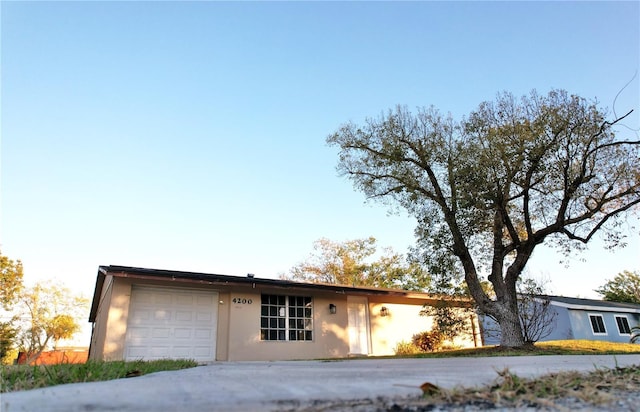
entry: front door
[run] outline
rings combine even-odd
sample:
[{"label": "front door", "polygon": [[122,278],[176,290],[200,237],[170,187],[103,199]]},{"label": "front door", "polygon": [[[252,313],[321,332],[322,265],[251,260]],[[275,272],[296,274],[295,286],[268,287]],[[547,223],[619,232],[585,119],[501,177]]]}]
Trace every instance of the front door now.
[{"label": "front door", "polygon": [[349,338],[350,354],[360,354],[367,355],[369,352],[369,333],[367,303],[367,297],[348,297],[347,305],[348,321],[348,330]]}]

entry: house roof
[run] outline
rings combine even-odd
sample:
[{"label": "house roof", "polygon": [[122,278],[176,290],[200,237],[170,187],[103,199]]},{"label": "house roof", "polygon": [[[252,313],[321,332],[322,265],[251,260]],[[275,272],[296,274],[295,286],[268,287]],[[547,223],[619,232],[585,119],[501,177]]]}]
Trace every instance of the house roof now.
[{"label": "house roof", "polygon": [[[247,274],[247,277],[216,274],[155,269],[109,265],[111,266],[99,266],[89,319],[90,323],[95,321],[105,279],[107,275],[119,277],[154,280],[159,280],[184,283],[195,283],[203,285],[257,285],[285,289],[312,290],[339,293],[337,294],[392,296],[440,301],[446,299],[430,294],[403,290],[341,285],[333,284],[305,282],[277,279],[257,278]],[[467,303],[460,300],[461,305]]]},{"label": "house roof", "polygon": [[640,313],[640,304],[627,303],[623,302],[616,302],[600,300],[590,299],[576,298],[560,296],[547,295],[540,298],[548,298],[552,304],[570,309],[582,310],[613,312]]}]

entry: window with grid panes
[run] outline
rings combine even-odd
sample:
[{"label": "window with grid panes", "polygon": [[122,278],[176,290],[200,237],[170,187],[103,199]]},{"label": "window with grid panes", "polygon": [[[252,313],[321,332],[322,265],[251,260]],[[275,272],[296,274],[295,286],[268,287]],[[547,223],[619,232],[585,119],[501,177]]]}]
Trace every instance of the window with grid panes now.
[{"label": "window with grid panes", "polygon": [[272,295],[263,294],[261,297],[261,340],[286,341],[311,341],[313,337],[313,305],[312,298],[307,296],[294,296]]},{"label": "window with grid panes", "polygon": [[590,320],[593,333],[596,334],[606,334],[606,331],[603,318],[602,315],[589,315]]},{"label": "window with grid panes", "polygon": [[624,335],[630,335],[631,333],[630,327],[626,316],[615,316],[616,321],[619,332],[619,334]]}]

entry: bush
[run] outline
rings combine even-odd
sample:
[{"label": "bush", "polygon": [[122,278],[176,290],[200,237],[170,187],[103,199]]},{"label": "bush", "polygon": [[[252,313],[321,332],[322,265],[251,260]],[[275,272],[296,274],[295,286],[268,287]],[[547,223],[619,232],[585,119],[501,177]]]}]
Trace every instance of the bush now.
[{"label": "bush", "polygon": [[441,349],[444,340],[444,336],[439,330],[435,329],[434,330],[422,332],[413,336],[412,342],[416,347],[425,352],[432,352]]},{"label": "bush", "polygon": [[394,349],[395,354],[398,355],[413,355],[423,352],[418,347],[411,342],[402,341],[397,343],[396,347]]}]

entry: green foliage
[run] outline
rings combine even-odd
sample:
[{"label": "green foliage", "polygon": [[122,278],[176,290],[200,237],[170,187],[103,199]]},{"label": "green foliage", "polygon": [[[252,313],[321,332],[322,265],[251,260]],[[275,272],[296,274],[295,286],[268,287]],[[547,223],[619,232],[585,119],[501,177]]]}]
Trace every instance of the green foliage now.
[{"label": "green foliage", "polygon": [[314,242],[314,252],[303,262],[293,267],[287,275],[281,276],[288,279],[356,286],[369,286],[387,288],[395,288],[409,290],[424,290],[430,284],[430,276],[424,271],[420,265],[406,261],[403,255],[396,253],[390,248],[384,248],[381,254],[377,254],[376,238],[370,237],[366,239],[358,239],[341,242],[336,242],[323,238]]},{"label": "green foliage", "polygon": [[33,287],[26,289],[22,294],[22,302],[24,310],[24,316],[27,320],[25,325],[21,328],[20,339],[20,349],[28,354],[28,363],[48,347],[51,343],[55,343],[59,340],[71,338],[80,328],[76,319],[86,314],[88,300],[82,297],[74,296],[69,289],[52,283],[47,284],[39,283]]},{"label": "green foliage", "polygon": [[624,270],[595,291],[603,296],[603,299],[607,301],[622,302],[640,304],[640,274],[637,270],[633,272]]},{"label": "green foliage", "polygon": [[403,356],[414,355],[421,353],[423,351],[419,348],[412,342],[400,341],[402,342],[398,342],[394,349],[394,353],[399,356]]},{"label": "green foliage", "polygon": [[0,364],[6,364],[11,362],[10,356],[14,353],[15,340],[17,336],[18,332],[15,327],[13,322],[0,322]]},{"label": "green foliage", "polygon": [[423,332],[416,334],[412,337],[412,343],[423,352],[432,352],[440,350],[444,341],[445,337],[442,332],[436,329],[431,330]]},{"label": "green foliage", "polygon": [[130,376],[138,376],[160,371],[178,370],[198,366],[197,362],[190,360],[158,360],[154,361],[138,361],[126,362],[122,361],[106,362],[89,361],[83,364],[66,364],[31,366],[25,365],[2,366],[2,378],[0,392],[8,392],[32,389],[62,384],[101,381],[123,378]]},{"label": "green foliage", "polygon": [[471,328],[470,317],[474,315],[472,308],[467,308],[452,306],[450,302],[444,300],[432,305],[425,305],[419,315],[432,317],[435,324],[434,328],[438,330],[445,340],[453,341],[458,336],[468,335],[473,333]]},{"label": "green foliage", "polygon": [[20,292],[23,287],[23,267],[20,260],[14,261],[3,255],[0,253],[0,303],[5,310],[10,310],[10,309],[19,297]]},{"label": "green foliage", "polygon": [[[416,231],[418,241],[414,253],[429,273],[464,278],[471,294],[481,310],[493,316],[504,330],[502,345],[521,346],[524,342],[517,314],[516,283],[537,246],[544,243],[554,245],[569,254],[601,232],[608,247],[620,246],[623,234],[620,222],[626,212],[635,211],[640,203],[640,163],[637,159],[640,142],[633,136],[628,140],[618,138],[614,127],[627,116],[607,120],[605,110],[591,102],[562,90],[553,90],[544,96],[533,92],[519,99],[508,93],[499,94],[495,101],[481,103],[476,110],[459,122],[431,107],[412,113],[403,106],[358,125],[348,122],[327,138],[328,143],[340,148],[338,170],[352,180],[355,187],[369,198],[382,201],[395,208],[403,208],[419,222]],[[480,273],[485,269],[490,272],[488,279],[492,284],[495,296],[488,296],[481,284]]]}]

